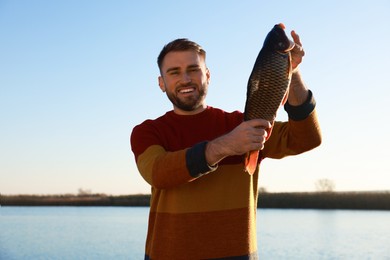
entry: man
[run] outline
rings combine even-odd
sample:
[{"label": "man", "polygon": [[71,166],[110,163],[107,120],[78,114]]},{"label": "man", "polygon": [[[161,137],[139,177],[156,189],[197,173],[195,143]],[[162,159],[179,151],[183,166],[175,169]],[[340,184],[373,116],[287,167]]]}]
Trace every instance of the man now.
[{"label": "man", "polygon": [[260,158],[280,158],[305,152],[319,145],[322,140],[315,110],[315,103],[311,91],[307,89],[303,83],[298,68],[304,54],[298,35],[293,31],[292,36],[296,44],[292,54],[294,72],[285,109],[290,117],[288,122],[275,122],[272,133],[266,143],[267,129],[271,127],[271,123],[261,119],[257,119],[243,122],[243,114],[237,111],[230,113],[206,105],[205,99],[210,79],[210,72],[206,65],[206,54],[200,45],[186,39],[177,39],[164,46],[158,58],[158,64],[160,71],[159,86],[173,104],[173,110],[154,120],[147,120],[134,128],[131,137],[131,144],[138,168],[144,179],[151,185],[152,193],[146,246],[145,259],[257,259],[256,216],[259,166],[252,176],[244,172],[243,153],[254,150],[261,150]]}]

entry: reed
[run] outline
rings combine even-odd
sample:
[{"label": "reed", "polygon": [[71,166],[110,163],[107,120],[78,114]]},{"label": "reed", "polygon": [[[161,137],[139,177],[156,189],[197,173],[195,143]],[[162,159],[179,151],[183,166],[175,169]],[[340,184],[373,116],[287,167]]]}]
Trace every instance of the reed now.
[{"label": "reed", "polygon": [[150,195],[130,195],[114,196],[110,196],[103,194],[96,194],[78,195],[66,194],[64,195],[1,195],[0,200],[0,205],[3,206],[149,206]]},{"label": "reed", "polygon": [[390,192],[314,192],[310,193],[259,193],[258,204],[258,208],[282,208],[305,209],[347,209],[382,210],[390,210]]},{"label": "reed", "polygon": [[[260,192],[258,199],[258,208],[305,209],[350,209],[373,210],[390,210],[390,191],[384,192],[335,192],[289,193],[276,193]],[[150,206],[150,194],[113,196],[102,194],[87,194],[79,195],[65,194],[63,195],[0,195],[0,205],[3,206]]]}]

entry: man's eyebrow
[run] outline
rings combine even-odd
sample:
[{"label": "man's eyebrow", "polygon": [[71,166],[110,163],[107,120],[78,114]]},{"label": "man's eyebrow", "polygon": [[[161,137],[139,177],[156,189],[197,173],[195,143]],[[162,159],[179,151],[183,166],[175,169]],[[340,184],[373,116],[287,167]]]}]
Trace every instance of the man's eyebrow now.
[{"label": "man's eyebrow", "polygon": [[200,68],[200,65],[196,64],[192,64],[194,65],[190,65],[186,68],[191,68],[189,69],[196,68]]},{"label": "man's eyebrow", "polygon": [[172,72],[173,71],[177,71],[181,69],[178,67],[170,67],[172,68],[168,68],[166,71],[166,73]]},{"label": "man's eyebrow", "polygon": [[[172,72],[175,71],[179,71],[180,69],[180,67],[170,67],[172,68],[168,68],[166,71],[166,73]],[[192,65],[188,65],[187,68],[188,69],[200,68],[200,65],[198,64],[190,64]]]}]

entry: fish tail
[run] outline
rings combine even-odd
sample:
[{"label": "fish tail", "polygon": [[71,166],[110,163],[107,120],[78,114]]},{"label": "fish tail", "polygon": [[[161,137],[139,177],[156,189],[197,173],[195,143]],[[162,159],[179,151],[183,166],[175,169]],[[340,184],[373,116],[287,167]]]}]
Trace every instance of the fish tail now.
[{"label": "fish tail", "polygon": [[245,157],[245,163],[244,161],[245,166],[245,170],[249,175],[253,175],[258,165],[258,161],[259,151],[250,151],[252,152],[248,152]]},{"label": "fish tail", "polygon": [[[246,153],[244,161],[245,170],[249,175],[253,175],[258,165],[259,153],[258,149],[254,151],[251,151],[247,153]],[[271,135],[273,127],[273,123],[272,122],[272,127],[267,129],[266,130],[268,135],[267,136],[266,140],[268,140]]]},{"label": "fish tail", "polygon": [[272,126],[270,128],[266,129],[267,134],[266,141],[269,139],[272,133],[274,122],[272,122]]}]

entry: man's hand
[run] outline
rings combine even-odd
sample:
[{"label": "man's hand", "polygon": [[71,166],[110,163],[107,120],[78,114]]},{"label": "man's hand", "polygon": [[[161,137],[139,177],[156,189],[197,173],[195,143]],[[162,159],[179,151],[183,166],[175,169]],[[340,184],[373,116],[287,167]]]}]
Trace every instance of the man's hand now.
[{"label": "man's hand", "polygon": [[293,72],[288,94],[288,100],[289,104],[294,106],[298,106],[302,104],[306,101],[309,92],[303,81],[299,70],[299,66],[301,63],[305,54],[304,50],[303,50],[299,35],[294,31],[291,31],[291,35],[295,43],[294,47],[291,51],[291,60]]},{"label": "man's hand", "polygon": [[243,122],[230,132],[218,138],[211,141],[207,144],[205,153],[206,159],[209,165],[214,165],[223,159],[228,156],[241,155],[247,152],[255,150],[259,150],[263,149],[267,136],[267,131],[271,126],[270,122],[262,119],[255,119]]},{"label": "man's hand", "polygon": [[293,30],[292,32],[291,30],[291,35],[294,41],[295,45],[295,46],[291,51],[292,62],[292,66],[293,72],[296,72],[298,69],[299,64],[301,63],[304,55],[305,55],[299,35]]}]

